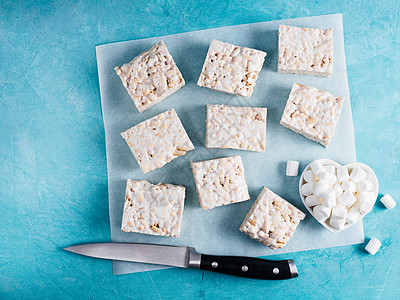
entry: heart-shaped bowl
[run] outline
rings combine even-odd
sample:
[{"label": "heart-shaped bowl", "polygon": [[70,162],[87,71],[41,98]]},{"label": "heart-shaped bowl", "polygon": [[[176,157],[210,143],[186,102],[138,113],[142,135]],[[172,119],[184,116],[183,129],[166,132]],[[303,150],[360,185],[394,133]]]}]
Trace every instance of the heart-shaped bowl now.
[{"label": "heart-shaped bowl", "polygon": [[[355,162],[357,163],[353,163],[345,165],[347,168],[350,175],[354,167],[359,167],[363,169],[367,174],[366,179],[370,181],[373,185],[371,192],[375,195],[375,202],[378,195],[378,191],[379,187],[377,178],[373,170],[368,166],[362,163]],[[306,166],[301,175],[299,182],[299,190],[300,196],[304,205],[311,215],[316,219],[313,212],[313,209],[307,205],[305,201],[305,197],[301,191],[302,185],[306,183],[304,179],[304,173],[311,169],[311,163]],[[346,223],[343,229],[338,229],[330,225],[327,221],[318,222],[331,232],[336,233],[344,230],[352,226],[360,221],[363,217],[369,213],[368,211],[367,213],[361,214],[352,224]],[[334,165],[336,168],[342,165],[332,160],[328,159],[318,159],[322,164],[323,166]]]}]

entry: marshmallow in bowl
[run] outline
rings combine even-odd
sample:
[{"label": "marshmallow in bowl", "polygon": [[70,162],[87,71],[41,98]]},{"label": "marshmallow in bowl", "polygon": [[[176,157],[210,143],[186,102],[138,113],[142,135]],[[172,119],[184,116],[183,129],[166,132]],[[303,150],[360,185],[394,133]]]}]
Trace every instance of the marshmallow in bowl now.
[{"label": "marshmallow in bowl", "polygon": [[312,170],[307,170],[309,171],[305,171],[303,177],[306,182],[313,182],[314,180],[314,174]]},{"label": "marshmallow in bowl", "polygon": [[301,191],[304,196],[308,196],[314,193],[315,183],[311,181],[307,183],[302,186]]},{"label": "marshmallow in bowl", "polygon": [[318,174],[325,171],[325,169],[321,162],[318,160],[313,161],[310,165],[310,166],[313,172],[316,176],[320,175]]},{"label": "marshmallow in bowl", "polygon": [[321,200],[319,199],[322,199],[314,195],[310,195],[305,198],[306,204],[311,207],[321,204]]},{"label": "marshmallow in bowl", "polygon": [[342,192],[344,192],[342,187],[340,183],[336,183],[335,185],[334,183],[333,189],[335,193],[337,199],[338,198],[344,193]]},{"label": "marshmallow in bowl", "polygon": [[343,182],[348,180],[349,179],[349,175],[347,167],[343,166],[339,166],[338,168],[337,166],[337,177],[338,181]]},{"label": "marshmallow in bowl", "polygon": [[348,191],[352,193],[356,192],[357,188],[356,184],[354,182],[350,181],[345,181],[343,182],[342,183],[342,188],[344,191]]},{"label": "marshmallow in bowl", "polygon": [[329,207],[324,206],[320,205],[316,205],[313,209],[313,211],[314,215],[318,222],[322,222],[326,221],[329,217],[331,213],[331,208]]},{"label": "marshmallow in bowl", "polygon": [[368,192],[372,190],[373,189],[373,185],[371,181],[367,180],[362,180],[364,181],[361,181],[357,183],[357,187],[360,192]]},{"label": "marshmallow in bowl", "polygon": [[348,211],[345,207],[340,204],[339,204],[332,208],[332,211],[331,218],[335,218],[347,220],[346,219]]},{"label": "marshmallow in bowl", "polygon": [[348,224],[354,224],[358,219],[360,215],[359,207],[355,206],[353,206],[348,210],[346,218]]},{"label": "marshmallow in bowl", "polygon": [[345,206],[350,207],[357,201],[357,199],[354,195],[353,192],[347,191],[346,190],[343,194],[338,200],[341,204]]},{"label": "marshmallow in bowl", "polygon": [[346,219],[335,218],[331,218],[330,221],[330,225],[336,228],[341,230],[342,229],[343,229],[346,223]]},{"label": "marshmallow in bowl", "polygon": [[335,192],[331,190],[332,191],[326,192],[325,192],[320,196],[323,198],[323,202],[322,205],[328,207],[334,207],[336,205]]},{"label": "marshmallow in bowl", "polygon": [[350,180],[356,183],[363,181],[367,176],[367,173],[362,169],[358,167],[354,167],[350,175]]},{"label": "marshmallow in bowl", "polygon": [[331,174],[336,175],[336,167],[333,165],[328,165],[324,166],[326,172],[330,173]]},{"label": "marshmallow in bowl", "polygon": [[396,202],[395,201],[389,194],[385,194],[380,200],[385,207],[390,210],[391,209],[395,207],[396,206]]},{"label": "marshmallow in bowl", "polygon": [[316,183],[315,188],[316,189],[312,192],[317,196],[322,196],[330,187],[330,182],[329,182],[325,180],[320,180]]},{"label": "marshmallow in bowl", "polygon": [[325,180],[332,183],[332,184],[336,183],[337,179],[336,175],[333,174],[328,172],[321,172],[319,176],[319,177],[321,180]]}]

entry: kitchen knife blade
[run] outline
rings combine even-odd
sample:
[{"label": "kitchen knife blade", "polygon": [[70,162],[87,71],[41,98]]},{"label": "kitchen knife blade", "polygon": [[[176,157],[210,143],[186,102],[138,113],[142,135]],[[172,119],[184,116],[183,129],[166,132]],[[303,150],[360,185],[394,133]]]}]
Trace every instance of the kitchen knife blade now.
[{"label": "kitchen knife blade", "polygon": [[95,243],[91,244],[83,244],[65,248],[64,250],[87,256],[98,258],[124,261],[145,263],[162,265],[185,268],[194,268],[243,277],[261,279],[290,279],[298,276],[298,272],[295,264],[293,260],[284,260],[276,261],[257,258],[234,256],[220,256],[200,254],[193,248],[187,247],[147,244],[121,243]]}]

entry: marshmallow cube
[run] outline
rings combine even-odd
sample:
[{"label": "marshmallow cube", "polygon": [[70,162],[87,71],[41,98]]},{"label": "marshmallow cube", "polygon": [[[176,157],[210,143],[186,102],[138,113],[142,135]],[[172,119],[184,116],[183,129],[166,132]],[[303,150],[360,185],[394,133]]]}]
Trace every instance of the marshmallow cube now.
[{"label": "marshmallow cube", "polygon": [[346,221],[346,219],[335,218],[331,218],[330,221],[330,225],[340,230],[344,228]]},{"label": "marshmallow cube", "polygon": [[311,196],[307,196],[305,199],[306,204],[311,207],[321,204],[321,201],[320,200],[317,196],[313,195],[309,195]]},{"label": "marshmallow cube", "polygon": [[356,192],[357,188],[356,184],[353,182],[349,181],[345,181],[343,182],[342,183],[342,188],[344,191],[348,191],[352,193]]},{"label": "marshmallow cube", "polygon": [[314,184],[315,186],[314,182],[309,182],[305,184],[303,184],[301,189],[302,193],[304,196],[308,196],[314,193]]},{"label": "marshmallow cube", "polygon": [[349,175],[347,167],[342,166],[338,166],[340,167],[337,167],[337,177],[338,181],[343,182],[348,180],[349,179]]},{"label": "marshmallow cube", "polygon": [[366,251],[372,255],[375,255],[377,251],[378,251],[382,244],[381,243],[378,239],[374,238],[372,238],[368,243],[365,248]]},{"label": "marshmallow cube", "polygon": [[342,192],[344,192],[340,183],[336,183],[333,187],[333,191],[335,192],[335,197],[338,198],[344,193]]},{"label": "marshmallow cube", "polygon": [[334,219],[332,218],[342,219],[346,220],[347,214],[348,213],[347,209],[343,206],[339,204],[332,208],[332,213],[331,218]]},{"label": "marshmallow cube", "polygon": [[298,176],[299,161],[287,161],[286,174],[288,176],[294,176],[292,177]]},{"label": "marshmallow cube", "polygon": [[336,204],[335,192],[334,191],[330,191],[322,194],[323,201],[322,205],[326,207],[334,207]]},{"label": "marshmallow cube", "polygon": [[358,207],[353,207],[348,210],[346,218],[348,224],[354,224],[359,217],[360,216],[360,212]]},{"label": "marshmallow cube", "polygon": [[331,208],[324,206],[320,205],[318,205],[314,207],[313,212],[315,217],[317,221],[322,223],[323,222],[327,220],[331,213]]},{"label": "marshmallow cube", "polygon": [[336,183],[337,179],[337,177],[335,175],[328,172],[324,172],[320,173],[319,177],[321,180],[325,180],[331,182],[332,184]]},{"label": "marshmallow cube", "polygon": [[357,183],[363,181],[367,177],[367,173],[362,169],[359,167],[355,167],[352,171],[350,175],[350,179],[354,182]]},{"label": "marshmallow cube", "polygon": [[357,200],[357,199],[352,192],[348,191],[345,191],[341,197],[337,200],[344,206],[345,206],[349,207],[353,205]]},{"label": "marshmallow cube", "polygon": [[318,174],[325,171],[325,169],[321,162],[322,161],[317,160],[313,161],[310,165],[310,166],[313,172],[316,176],[320,175]]},{"label": "marshmallow cube", "polygon": [[326,172],[330,173],[331,174],[336,175],[336,167],[333,165],[328,165],[324,166]]},{"label": "marshmallow cube", "polygon": [[315,188],[314,193],[316,196],[322,196],[323,194],[323,193],[327,192],[330,187],[330,182],[329,182],[325,180],[319,180],[316,184]]},{"label": "marshmallow cube", "polygon": [[304,176],[303,177],[306,182],[313,182],[314,178],[314,174],[312,170],[309,170],[304,172]]},{"label": "marshmallow cube", "polygon": [[357,187],[360,192],[368,192],[372,190],[373,189],[373,185],[371,181],[367,180],[364,180],[357,183]]},{"label": "marshmallow cube", "polygon": [[372,209],[375,203],[374,202],[370,202],[364,201],[366,202],[361,202],[361,204],[359,208],[360,212],[363,214],[369,213]]},{"label": "marshmallow cube", "polygon": [[389,194],[385,194],[380,200],[385,207],[390,210],[391,209],[395,207],[396,206],[396,202],[395,201]]}]

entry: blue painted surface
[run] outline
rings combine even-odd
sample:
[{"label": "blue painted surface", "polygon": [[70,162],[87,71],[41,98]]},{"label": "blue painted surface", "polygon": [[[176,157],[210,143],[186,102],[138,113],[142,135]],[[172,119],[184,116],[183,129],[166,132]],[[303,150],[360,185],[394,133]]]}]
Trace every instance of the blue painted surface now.
[{"label": "blue painted surface", "polygon": [[[400,203],[399,175],[400,171],[400,8],[399,0],[355,1],[344,4],[340,1],[260,1],[169,1],[127,1],[123,4],[112,2],[55,1],[32,2],[2,1],[0,5],[0,293],[0,298],[96,298],[103,299],[126,298],[174,298],[178,296],[190,298],[260,298],[264,297],[279,298],[400,298],[400,206],[388,212],[379,202],[364,220],[366,238],[377,237],[384,245],[374,257],[369,255],[358,245],[290,254],[298,266],[301,276],[293,280],[277,282],[256,281],[191,270],[166,270],[118,276],[112,276],[111,262],[85,258],[63,252],[61,248],[75,243],[106,241],[110,238],[108,213],[105,147],[94,45],[215,27],[331,13],[343,13],[349,85],[352,102],[358,161],[369,164],[375,171],[380,182],[381,193],[389,193]],[[273,258],[287,258],[284,254]]]}]

